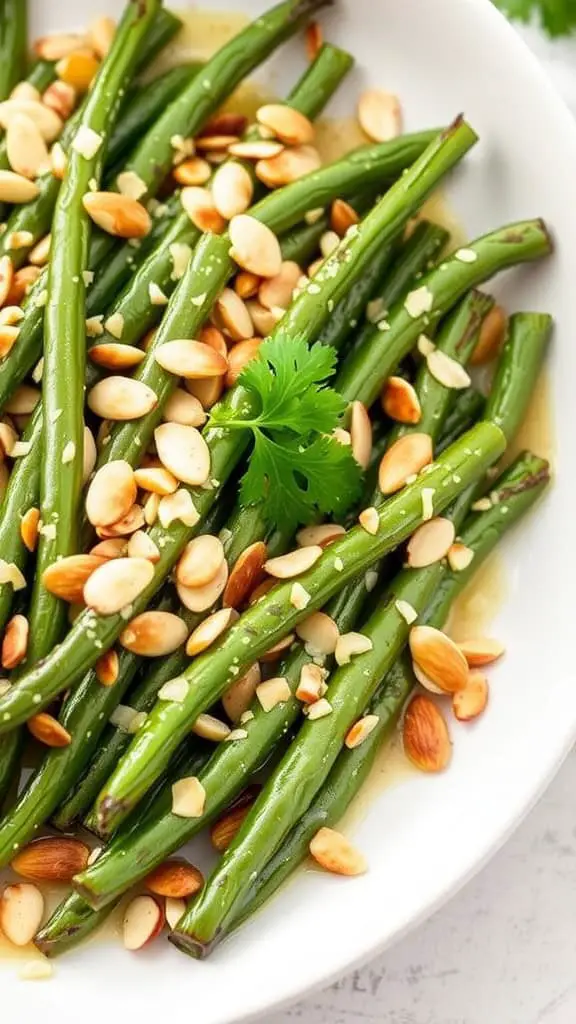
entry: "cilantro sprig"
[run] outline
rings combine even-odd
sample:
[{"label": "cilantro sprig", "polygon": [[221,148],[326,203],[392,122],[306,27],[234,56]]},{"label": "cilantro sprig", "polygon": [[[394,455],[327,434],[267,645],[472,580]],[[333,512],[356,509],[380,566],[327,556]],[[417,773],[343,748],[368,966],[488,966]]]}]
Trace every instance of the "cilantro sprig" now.
[{"label": "cilantro sprig", "polygon": [[558,36],[567,35],[576,28],[576,0],[494,0],[494,2],[508,17],[527,22],[531,21],[534,15],[538,15],[539,19],[546,30],[551,36]]},{"label": "cilantro sprig", "polygon": [[360,495],[362,473],[348,446],[343,445],[330,436],[345,410],[346,402],[326,383],[336,370],[336,353],[332,348],[318,343],[309,347],[304,336],[291,337],[279,332],[261,344],[257,358],[247,364],[238,381],[255,401],[257,412],[250,420],[241,416],[226,403],[213,410],[211,420],[213,426],[236,430],[243,429],[252,431],[254,444],[248,469],[241,482],[240,499],[245,507],[265,499],[264,513],[269,525],[288,531],[312,521],[319,515],[339,515],[346,511]]}]

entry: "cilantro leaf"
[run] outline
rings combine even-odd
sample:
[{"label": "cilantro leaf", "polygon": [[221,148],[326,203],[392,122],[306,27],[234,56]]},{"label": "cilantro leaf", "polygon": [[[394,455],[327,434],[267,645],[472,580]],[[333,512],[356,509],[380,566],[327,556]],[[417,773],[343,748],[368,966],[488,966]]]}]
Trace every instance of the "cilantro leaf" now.
[{"label": "cilantro leaf", "polygon": [[543,26],[551,36],[557,36],[566,35],[576,28],[576,0],[492,0],[508,17],[526,22],[532,20],[533,15],[537,14]]}]

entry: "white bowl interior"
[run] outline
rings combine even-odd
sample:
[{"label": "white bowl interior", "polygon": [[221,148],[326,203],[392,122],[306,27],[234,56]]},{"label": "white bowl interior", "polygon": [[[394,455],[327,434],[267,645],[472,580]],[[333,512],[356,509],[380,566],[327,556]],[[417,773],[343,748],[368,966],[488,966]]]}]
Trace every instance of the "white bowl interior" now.
[{"label": "white bowl interior", "polygon": [[[349,882],[315,872],[303,872],[265,911],[202,964],[187,960],[163,943],[136,956],[100,942],[58,961],[51,983],[24,987],[9,969],[2,973],[2,1007],[42,1013],[46,1022],[97,1024],[110,1008],[118,1019],[128,1011],[142,1024],[186,1010],[200,1024],[237,1020],[297,996],[397,938],[454,892],[505,838],[551,776],[573,738],[576,720],[576,694],[571,643],[574,556],[570,536],[576,441],[568,419],[576,376],[575,316],[573,312],[576,134],[572,121],[527,50],[486,0],[340,0],[338,9],[323,17],[327,37],[351,49],[359,64],[332,109],[337,113],[352,112],[354,98],[365,83],[382,85],[401,96],[408,130],[445,123],[462,110],[480,135],[480,143],[451,180],[448,192],[453,206],[471,236],[516,219],[542,214],[551,225],[557,246],[555,256],[544,265],[507,273],[496,288],[509,307],[551,310],[557,323],[550,361],[557,443],[555,488],[535,514],[505,545],[509,598],[498,612],[492,631],[506,642],[509,654],[494,673],[490,710],[475,727],[452,727],[456,748],[451,769],[438,778],[415,775],[379,794],[354,836],[370,860],[369,874]],[[56,5],[31,0],[37,29],[67,28],[103,11],[119,13],[120,0],[60,0]],[[279,93],[295,80],[303,64],[300,44],[286,47],[281,58],[272,62],[273,86]],[[213,7],[260,12],[263,0],[224,0]]]}]

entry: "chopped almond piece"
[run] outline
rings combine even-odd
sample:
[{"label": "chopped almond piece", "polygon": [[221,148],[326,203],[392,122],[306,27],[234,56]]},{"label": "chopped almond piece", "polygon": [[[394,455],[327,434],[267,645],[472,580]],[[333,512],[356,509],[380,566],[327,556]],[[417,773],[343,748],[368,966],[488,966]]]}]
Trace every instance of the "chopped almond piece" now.
[{"label": "chopped almond piece", "polygon": [[326,870],[338,874],[348,876],[355,876],[366,872],[368,866],[364,857],[350,842],[342,833],[324,826],[316,834],[310,843],[309,849],[312,856],[317,863]]}]

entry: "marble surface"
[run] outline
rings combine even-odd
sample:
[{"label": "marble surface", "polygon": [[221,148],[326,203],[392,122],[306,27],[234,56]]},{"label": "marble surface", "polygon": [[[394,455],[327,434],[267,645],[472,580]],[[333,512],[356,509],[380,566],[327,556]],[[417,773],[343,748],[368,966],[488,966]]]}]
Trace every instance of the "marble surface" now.
[{"label": "marble surface", "polygon": [[[373,962],[291,1008],[267,1018],[266,1024],[572,1024],[576,1019],[576,755],[575,749],[539,803],[508,843],[473,881],[426,923]],[[544,64],[557,88],[576,115],[576,39],[551,43],[534,29],[521,29],[524,38]]]}]

